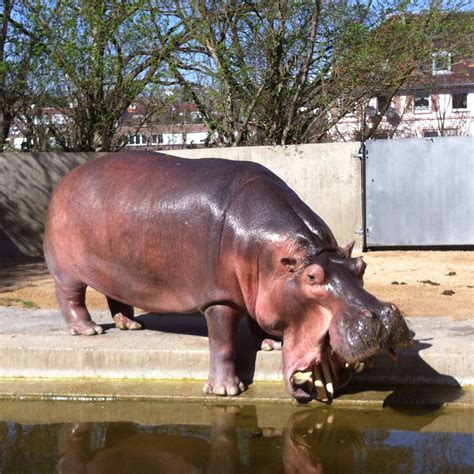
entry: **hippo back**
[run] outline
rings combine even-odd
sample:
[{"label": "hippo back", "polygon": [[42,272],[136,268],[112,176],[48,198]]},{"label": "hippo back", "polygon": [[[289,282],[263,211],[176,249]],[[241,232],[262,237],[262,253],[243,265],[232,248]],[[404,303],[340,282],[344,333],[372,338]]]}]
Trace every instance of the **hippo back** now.
[{"label": "hippo back", "polygon": [[[222,256],[224,228],[232,235],[226,246],[227,250],[232,249],[234,234],[239,233],[239,239],[249,240],[280,232],[287,234],[295,230],[295,221],[308,223],[317,218],[278,177],[262,166],[255,163],[213,159],[190,160],[154,153],[140,152],[108,155],[78,167],[66,176],[54,192],[48,209],[45,239],[45,256],[53,277],[81,281],[109,296],[146,309],[169,311],[191,311],[202,307],[212,300],[237,300],[239,291],[236,276],[229,259]],[[324,238],[332,240],[332,235],[323,222]],[[300,217],[294,213],[295,205],[299,209]]]}]

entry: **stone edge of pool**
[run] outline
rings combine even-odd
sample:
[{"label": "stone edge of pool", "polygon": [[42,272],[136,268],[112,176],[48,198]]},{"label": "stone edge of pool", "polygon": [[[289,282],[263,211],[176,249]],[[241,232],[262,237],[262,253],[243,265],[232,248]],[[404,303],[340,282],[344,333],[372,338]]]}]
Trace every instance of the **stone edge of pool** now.
[{"label": "stone edge of pool", "polygon": [[[245,325],[241,328],[242,372],[255,381],[244,394],[233,399],[203,396],[200,388],[208,367],[208,350],[204,318],[193,316],[168,316],[144,315],[139,317],[149,330],[141,331],[119,331],[111,326],[109,316],[102,312],[94,313],[94,319],[106,328],[106,335],[91,337],[75,337],[68,335],[58,312],[50,310],[28,310],[16,308],[0,308],[0,317],[3,323],[0,333],[0,399],[105,400],[180,400],[234,403],[293,403],[286,393],[282,378],[280,352],[249,352]],[[401,351],[397,364],[384,355],[378,357],[374,367],[355,377],[351,385],[334,402],[335,406],[380,406],[389,404],[406,405],[435,405],[466,408],[473,407],[474,365],[474,322],[472,318],[412,318],[410,323],[417,336],[413,349]]]}]

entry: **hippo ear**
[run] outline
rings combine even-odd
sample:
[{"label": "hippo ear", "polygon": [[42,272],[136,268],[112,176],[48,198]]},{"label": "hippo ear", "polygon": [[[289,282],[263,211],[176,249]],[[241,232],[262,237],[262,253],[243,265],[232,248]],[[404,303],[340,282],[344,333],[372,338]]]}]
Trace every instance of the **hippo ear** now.
[{"label": "hippo ear", "polygon": [[364,276],[365,270],[367,265],[365,261],[364,261],[362,257],[357,257],[359,258],[354,258],[350,259],[349,263],[349,267],[351,271],[355,274],[356,277],[361,278]]},{"label": "hippo ear", "polygon": [[344,257],[345,258],[351,258],[351,256],[355,243],[355,241],[353,241],[349,243],[345,246],[346,247],[340,248],[341,253]]},{"label": "hippo ear", "polygon": [[294,272],[295,268],[297,264],[297,260],[295,258],[289,257],[285,257],[280,259],[280,261],[282,265],[286,267],[289,272]]}]

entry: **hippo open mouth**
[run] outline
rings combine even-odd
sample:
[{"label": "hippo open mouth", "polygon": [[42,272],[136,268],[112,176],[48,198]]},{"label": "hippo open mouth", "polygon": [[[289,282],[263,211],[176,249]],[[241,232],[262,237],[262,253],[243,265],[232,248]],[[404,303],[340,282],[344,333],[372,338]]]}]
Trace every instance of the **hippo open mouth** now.
[{"label": "hippo open mouth", "polygon": [[351,364],[345,363],[343,364],[333,358],[327,360],[308,368],[294,372],[290,379],[292,385],[292,389],[295,394],[296,398],[303,399],[307,398],[316,399],[325,402],[329,402],[334,398],[335,392],[345,386],[350,380],[353,373],[359,373],[365,368],[366,362],[359,362]]},{"label": "hippo open mouth", "polygon": [[293,372],[290,378],[291,389],[295,398],[301,401],[315,399],[324,402],[329,402],[335,397],[335,392],[345,386],[350,380],[353,373],[360,373],[365,367],[365,365],[372,365],[371,358],[367,359],[363,362],[355,362],[351,364],[343,361],[334,352],[318,364],[315,364],[305,368],[301,368]]},{"label": "hippo open mouth", "polygon": [[[379,319],[367,340],[363,340],[357,332],[357,351],[350,343],[351,337],[346,338],[343,345],[338,342],[337,331],[329,331],[324,341],[321,361],[299,366],[292,370],[289,379],[289,383],[293,396],[300,401],[306,401],[314,399],[324,402],[331,402],[335,395],[336,391],[344,387],[350,380],[353,374],[362,372],[366,366],[370,367],[374,366],[374,355],[387,351],[393,360],[397,360],[395,349],[411,347],[414,334],[408,327],[396,308],[392,306],[391,323],[395,312],[396,324],[391,324],[389,328],[384,325],[383,319]],[[331,332],[333,333],[335,341],[331,341]]]}]

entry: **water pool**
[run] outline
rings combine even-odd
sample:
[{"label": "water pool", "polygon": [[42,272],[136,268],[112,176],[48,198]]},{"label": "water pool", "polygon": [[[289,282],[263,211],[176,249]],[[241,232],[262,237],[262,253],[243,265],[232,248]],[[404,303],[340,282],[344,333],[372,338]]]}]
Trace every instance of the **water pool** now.
[{"label": "water pool", "polygon": [[195,403],[111,402],[102,403],[68,402],[16,402],[2,401],[0,427],[0,473],[86,472],[115,473],[191,473],[195,472],[248,473],[252,472],[273,473],[285,472],[300,473],[336,472],[347,473],[472,473],[474,468],[473,412],[467,410],[375,409],[347,409],[324,406],[252,405],[215,405]]}]

